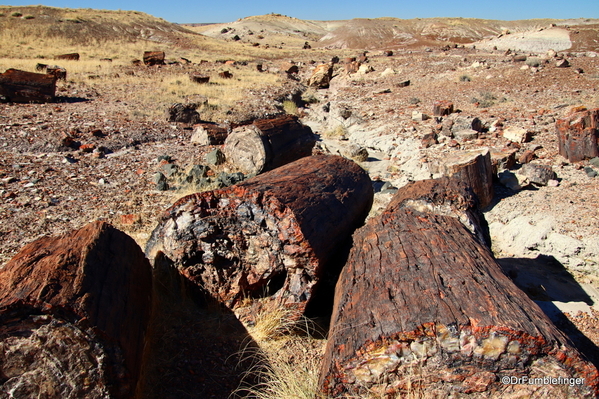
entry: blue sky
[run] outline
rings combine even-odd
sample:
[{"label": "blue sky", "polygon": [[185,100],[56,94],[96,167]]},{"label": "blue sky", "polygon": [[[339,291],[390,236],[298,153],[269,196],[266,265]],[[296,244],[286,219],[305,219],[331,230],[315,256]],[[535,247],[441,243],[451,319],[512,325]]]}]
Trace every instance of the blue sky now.
[{"label": "blue sky", "polygon": [[[599,0],[496,0],[492,1],[478,0],[469,0],[456,2],[444,0],[419,1],[415,0],[400,1],[394,0],[294,0],[197,0],[193,1],[173,0],[135,0],[126,2],[113,0],[102,1],[48,0],[43,5],[56,7],[136,10],[144,12],[171,22],[185,23],[198,22],[230,22],[248,16],[265,14],[273,12],[302,19],[325,20],[360,18],[395,17],[405,19],[435,17],[456,17],[510,20],[540,18],[599,18]],[[30,5],[33,3],[16,1],[8,5]]]}]

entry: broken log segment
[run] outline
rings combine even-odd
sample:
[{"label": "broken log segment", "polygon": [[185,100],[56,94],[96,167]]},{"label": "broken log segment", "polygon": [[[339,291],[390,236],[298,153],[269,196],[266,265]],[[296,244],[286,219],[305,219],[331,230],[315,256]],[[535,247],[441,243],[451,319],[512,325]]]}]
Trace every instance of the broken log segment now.
[{"label": "broken log segment", "polygon": [[[373,219],[354,234],[354,245],[336,287],[334,309],[319,384],[324,394],[336,397],[364,397],[372,393],[379,397],[400,397],[416,392],[419,397],[449,397],[466,394],[470,397],[511,397],[594,398],[598,391],[599,378],[596,367],[585,360],[537,306],[503,274],[488,248],[478,243],[460,222],[452,217],[423,213],[410,209],[396,209]],[[544,377],[561,378],[561,383],[542,383]],[[528,384],[536,378],[541,378],[540,383]]]},{"label": "broken log segment", "polygon": [[211,122],[204,122],[194,125],[194,129],[190,141],[201,145],[223,145],[228,135],[228,129],[215,123]]},{"label": "broken log segment", "polygon": [[488,225],[480,209],[478,198],[471,188],[464,182],[452,177],[442,177],[438,179],[430,179],[411,182],[400,189],[387,206],[386,211],[391,213],[395,210],[410,208],[417,211],[455,217],[468,229],[479,242],[490,248],[491,242]]},{"label": "broken log segment", "polygon": [[277,118],[256,120],[250,125],[241,126],[233,129],[225,141],[223,151],[228,162],[246,175],[255,175],[278,167],[301,158],[311,155],[316,139],[311,129],[300,122],[296,116],[286,115]]},{"label": "broken log segment", "polygon": [[27,245],[0,270],[0,376],[0,392],[17,389],[21,397],[44,397],[53,398],[76,397],[132,397],[140,374],[146,332],[151,310],[151,267],[140,248],[131,237],[103,222],[95,222],[64,236],[42,238]]},{"label": "broken log segment", "polygon": [[489,148],[464,151],[455,152],[440,160],[439,171],[442,175],[453,177],[468,184],[477,196],[481,208],[485,208],[492,202],[494,194],[493,189],[493,171]]},{"label": "broken log segment", "polygon": [[355,163],[340,156],[321,155],[304,158],[225,189],[193,194],[182,198],[166,211],[153,232],[146,248],[146,253],[152,262],[160,251],[179,269],[180,273],[211,296],[234,310],[246,305],[245,299],[259,298],[303,312],[323,269],[338,247],[364,220],[372,204],[373,190],[369,175]]},{"label": "broken log segment", "polygon": [[0,75],[0,100],[14,102],[29,102],[42,103],[54,101],[56,88],[56,76],[49,74],[43,74],[35,73],[13,69],[9,69]]},{"label": "broken log segment", "polygon": [[556,128],[558,139],[559,154],[566,158],[571,162],[575,162],[599,156],[599,150],[598,146],[599,140],[599,108],[577,112],[564,119],[558,119],[556,122]]}]

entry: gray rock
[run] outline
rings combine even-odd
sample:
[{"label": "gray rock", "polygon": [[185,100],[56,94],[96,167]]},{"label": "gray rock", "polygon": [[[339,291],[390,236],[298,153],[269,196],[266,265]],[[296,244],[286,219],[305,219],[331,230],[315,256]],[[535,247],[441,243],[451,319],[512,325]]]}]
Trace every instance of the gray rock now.
[{"label": "gray rock", "polygon": [[358,162],[364,162],[368,160],[369,154],[367,149],[357,144],[353,143],[349,147],[346,154],[348,157]]},{"label": "gray rock", "polygon": [[483,132],[483,124],[480,119],[476,117],[472,118],[459,116],[453,121],[452,130],[454,132],[458,132],[464,130],[473,130],[479,132]]},{"label": "gray rock", "polygon": [[166,181],[161,181],[156,184],[156,190],[161,191],[166,191],[170,188],[169,187]]},{"label": "gray rock", "polygon": [[556,180],[556,174],[550,166],[527,163],[519,170],[519,173],[529,178],[532,183],[545,186],[549,180]]},{"label": "gray rock", "polygon": [[225,156],[223,152],[219,149],[217,148],[205,155],[205,162],[209,165],[220,165],[224,163],[225,161]]},{"label": "gray rock", "polygon": [[506,170],[499,173],[498,176],[499,182],[506,187],[514,191],[519,191],[530,184],[530,182],[528,178],[522,175],[519,175],[509,171],[510,170]]},{"label": "gray rock", "polygon": [[538,67],[542,65],[543,61],[542,59],[535,57],[529,57],[531,58],[527,58],[525,62],[526,64],[527,65],[531,67]]},{"label": "gray rock", "polygon": [[204,181],[206,176],[209,169],[209,167],[204,165],[194,165],[188,173],[186,177],[186,182],[190,183],[191,184],[196,184],[200,183]]},{"label": "gray rock", "polygon": [[171,105],[167,111],[167,120],[170,122],[178,122],[183,123],[196,124],[200,122],[200,116],[196,109],[198,106],[198,104],[187,104],[178,103]]},{"label": "gray rock", "polygon": [[158,184],[161,182],[166,182],[166,177],[163,173],[159,172],[158,172],[153,176],[152,181],[153,183]]},{"label": "gray rock", "polygon": [[166,164],[162,165],[161,169],[164,174],[167,178],[173,177],[174,175],[178,173],[179,169],[179,167],[175,164],[167,163],[169,164]]},{"label": "gray rock", "polygon": [[597,176],[597,172],[592,168],[587,166],[588,167],[584,167],[584,170],[588,177],[589,177],[593,178]]},{"label": "gray rock", "polygon": [[238,183],[244,180],[245,176],[242,172],[230,173],[223,172],[218,175],[218,176],[216,181],[218,186],[221,188],[223,187],[227,187]]},{"label": "gray rock", "polygon": [[467,129],[465,130],[461,130],[454,133],[455,137],[456,138],[462,140],[473,140],[478,138],[478,137],[479,132],[476,131],[471,129]]},{"label": "gray rock", "polygon": [[597,157],[590,159],[589,162],[591,165],[599,168],[599,157]]}]

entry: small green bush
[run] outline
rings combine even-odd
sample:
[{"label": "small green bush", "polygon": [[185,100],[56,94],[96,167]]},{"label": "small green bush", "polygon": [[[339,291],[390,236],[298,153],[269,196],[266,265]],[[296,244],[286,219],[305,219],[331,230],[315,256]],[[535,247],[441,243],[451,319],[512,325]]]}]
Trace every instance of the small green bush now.
[{"label": "small green bush", "polygon": [[24,18],[22,19],[30,20],[35,18],[35,16],[31,15],[26,15],[22,17]]},{"label": "small green bush", "polygon": [[13,17],[21,17],[23,14],[19,12],[14,12],[10,15]]}]

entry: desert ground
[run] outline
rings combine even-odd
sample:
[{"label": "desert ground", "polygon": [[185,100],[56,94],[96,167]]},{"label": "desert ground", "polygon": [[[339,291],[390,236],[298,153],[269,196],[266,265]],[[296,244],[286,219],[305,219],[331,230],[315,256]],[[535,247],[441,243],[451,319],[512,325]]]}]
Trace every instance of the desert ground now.
[{"label": "desert ground", "polygon": [[[94,220],[104,220],[132,236],[143,249],[161,213],[184,194],[216,187],[188,185],[183,177],[195,165],[206,164],[205,156],[218,147],[192,143],[193,124],[167,121],[166,112],[172,103],[196,104],[202,121],[232,123],[286,113],[295,114],[319,136],[316,146],[320,152],[347,155],[352,144],[368,150],[368,158],[359,162],[375,183],[375,198],[371,218],[384,208],[396,190],[411,181],[439,177],[438,165],[455,151],[484,148],[513,151],[519,159],[527,150],[530,163],[550,166],[557,175],[550,185],[528,185],[519,190],[494,182],[495,198],[483,212],[490,228],[494,254],[506,272],[552,319],[593,363],[599,367],[599,325],[596,305],[599,295],[599,163],[571,162],[559,155],[555,123],[577,109],[599,107],[599,20],[488,21],[461,19],[303,21],[281,15],[250,17],[226,24],[181,26],[140,13],[57,9],[40,7],[0,7],[0,72],[12,68],[35,72],[36,63],[57,64],[67,69],[67,78],[57,82],[57,101],[43,104],[0,103],[0,265],[6,264],[24,245],[42,236],[63,234]],[[213,397],[313,397],[332,305],[325,300],[301,325],[268,324],[281,315],[272,315],[251,326],[242,326],[233,315],[174,301],[177,308],[155,328],[154,353],[138,394],[144,398]],[[471,134],[443,135],[443,123],[432,116],[435,101],[451,101],[456,111],[445,119],[457,126],[478,117],[485,129]],[[308,87],[307,82],[316,66],[328,62],[338,56],[329,88]],[[147,51],[165,51],[167,63],[159,66],[133,65]],[[158,189],[156,174],[164,171],[166,156],[179,172],[168,178],[168,189]],[[502,135],[509,128],[526,129],[531,139],[516,144]],[[360,71],[348,72],[343,59],[365,55]],[[188,78],[192,72],[210,76],[210,84],[199,85]],[[53,60],[57,54],[79,52],[80,61]],[[235,171],[233,165],[212,166],[212,174]],[[439,132],[436,143],[423,144],[424,135]],[[298,66],[298,73],[285,73],[290,62]],[[232,78],[218,77],[222,71],[230,71]],[[248,391],[249,381],[263,381]],[[556,66],[564,58],[570,66]]]}]

